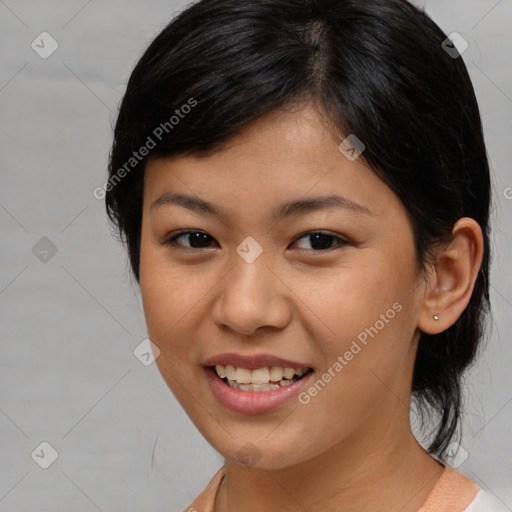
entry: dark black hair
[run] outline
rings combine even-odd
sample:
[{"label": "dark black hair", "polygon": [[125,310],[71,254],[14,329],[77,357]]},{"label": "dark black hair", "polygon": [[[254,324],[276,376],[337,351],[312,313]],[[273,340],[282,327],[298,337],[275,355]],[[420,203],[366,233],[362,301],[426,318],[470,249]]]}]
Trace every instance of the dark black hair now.
[{"label": "dark black hair", "polygon": [[132,271],[138,283],[144,166],[150,156],[192,155],[203,156],[213,153],[248,123],[271,110],[298,102],[311,102],[340,136],[355,134],[367,147],[361,157],[403,202],[412,223],[418,264],[423,270],[438,242],[446,240],[458,218],[471,217],[480,224],[484,240],[483,260],[469,304],[454,325],[436,336],[422,333],[414,369],[412,391],[425,412],[434,409],[440,416],[428,451],[442,458],[460,423],[462,374],[473,362],[484,333],[486,314],[489,310],[489,250],[490,176],[480,116],[471,81],[461,55],[443,43],[448,37],[424,12],[403,0],[202,0],[186,8],[156,36],[133,70],[119,110],[109,165],[109,179],[104,190],[108,215],[122,241],[126,243]]}]

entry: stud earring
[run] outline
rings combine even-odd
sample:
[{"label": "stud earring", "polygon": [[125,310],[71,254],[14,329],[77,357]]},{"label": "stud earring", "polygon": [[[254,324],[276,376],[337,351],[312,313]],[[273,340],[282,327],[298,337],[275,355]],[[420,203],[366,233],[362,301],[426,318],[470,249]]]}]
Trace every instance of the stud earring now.
[{"label": "stud earring", "polygon": [[438,321],[439,320],[439,316],[438,315],[434,315],[433,319],[434,317],[434,320]]}]

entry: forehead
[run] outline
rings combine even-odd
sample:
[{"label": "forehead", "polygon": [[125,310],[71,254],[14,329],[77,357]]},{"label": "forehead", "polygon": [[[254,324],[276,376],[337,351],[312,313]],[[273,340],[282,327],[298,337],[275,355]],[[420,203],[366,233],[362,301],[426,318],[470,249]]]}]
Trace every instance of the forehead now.
[{"label": "forehead", "polygon": [[226,143],[221,149],[205,157],[189,156],[176,156],[149,160],[146,166],[144,193],[145,210],[163,195],[179,193],[226,205],[235,209],[249,211],[253,205],[264,205],[281,204],[285,198],[291,200],[307,196],[341,195],[353,203],[370,204],[378,211],[388,200],[397,200],[391,190],[361,159],[349,160],[338,148],[342,139],[333,134],[326,122],[310,105],[299,108],[272,111],[246,126]]}]

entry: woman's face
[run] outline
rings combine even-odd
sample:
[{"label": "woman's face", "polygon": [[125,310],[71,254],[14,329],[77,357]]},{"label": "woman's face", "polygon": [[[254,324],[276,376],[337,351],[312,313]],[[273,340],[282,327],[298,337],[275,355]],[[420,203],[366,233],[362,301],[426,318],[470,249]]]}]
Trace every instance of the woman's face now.
[{"label": "woman's face", "polygon": [[[423,298],[423,281],[415,257],[412,230],[405,209],[395,193],[359,159],[350,160],[310,105],[294,111],[274,111],[257,120],[229,141],[223,150],[207,157],[175,157],[152,160],[147,164],[144,189],[140,274],[140,284],[149,337],[161,352],[156,361],[162,376],[199,431],[225,458],[266,469],[282,468],[324,456],[336,448],[353,451],[371,450],[389,428],[397,438],[408,423],[411,377],[419,331],[417,325]],[[302,378],[291,383],[302,371],[309,370]],[[221,377],[211,369],[217,363]]]}]

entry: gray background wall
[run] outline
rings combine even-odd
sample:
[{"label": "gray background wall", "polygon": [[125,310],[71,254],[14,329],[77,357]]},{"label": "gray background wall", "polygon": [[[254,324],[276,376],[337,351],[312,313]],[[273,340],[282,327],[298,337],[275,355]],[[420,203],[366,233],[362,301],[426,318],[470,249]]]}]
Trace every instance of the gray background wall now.
[{"label": "gray background wall", "polygon": [[[84,0],[33,2],[18,0],[0,0],[0,152],[0,222],[1,230],[0,315],[0,511],[179,511],[204,487],[223,460],[202,438],[172,397],[154,364],[146,367],[132,353],[146,335],[139,295],[129,278],[124,251],[110,236],[102,201],[93,198],[93,189],[103,184],[116,109],[133,65],[149,42],[185,2],[157,0],[141,2]],[[470,43],[464,55],[481,106],[495,189],[494,235],[495,255],[492,274],[493,334],[486,353],[468,377],[465,434],[462,445],[468,456],[458,468],[512,508],[512,393],[510,365],[512,358],[512,290],[510,223],[512,216],[511,130],[512,108],[511,36],[512,4],[510,0],[431,0],[421,3],[446,33],[457,31]],[[57,41],[58,49],[44,60],[31,46],[33,40],[39,53],[49,52],[52,42],[44,31]],[[39,466],[51,461],[51,450],[41,442],[48,442],[59,456],[47,470]]]}]

